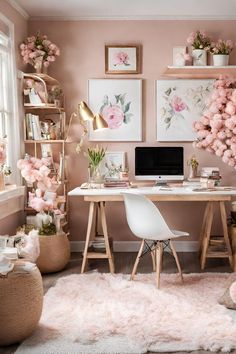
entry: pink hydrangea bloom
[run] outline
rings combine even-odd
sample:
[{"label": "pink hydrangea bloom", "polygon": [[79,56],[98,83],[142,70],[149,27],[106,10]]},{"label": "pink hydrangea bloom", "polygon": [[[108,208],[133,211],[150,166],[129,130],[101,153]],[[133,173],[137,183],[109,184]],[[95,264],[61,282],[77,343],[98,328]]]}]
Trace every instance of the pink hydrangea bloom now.
[{"label": "pink hydrangea bloom", "polygon": [[122,125],[124,118],[124,114],[121,108],[117,105],[112,105],[114,106],[106,106],[103,108],[102,115],[107,122],[110,129],[117,129]]}]

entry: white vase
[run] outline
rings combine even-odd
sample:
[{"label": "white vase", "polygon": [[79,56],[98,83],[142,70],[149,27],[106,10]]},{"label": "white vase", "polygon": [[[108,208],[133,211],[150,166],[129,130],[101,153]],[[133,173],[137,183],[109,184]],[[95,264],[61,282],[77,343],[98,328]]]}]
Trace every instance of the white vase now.
[{"label": "white vase", "polygon": [[216,66],[228,66],[229,64],[229,55],[218,54],[214,54],[213,57],[213,65]]},{"label": "white vase", "polygon": [[202,49],[193,49],[192,51],[193,65],[196,66],[206,66],[207,64],[207,51]]}]

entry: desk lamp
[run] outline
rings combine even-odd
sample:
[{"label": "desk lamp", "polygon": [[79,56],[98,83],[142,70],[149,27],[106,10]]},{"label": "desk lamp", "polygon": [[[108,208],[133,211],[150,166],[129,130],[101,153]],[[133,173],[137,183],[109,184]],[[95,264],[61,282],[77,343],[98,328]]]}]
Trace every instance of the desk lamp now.
[{"label": "desk lamp", "polygon": [[93,129],[94,130],[100,130],[108,128],[108,125],[104,118],[99,114],[94,115],[90,108],[88,106],[84,101],[81,101],[78,105],[77,111],[76,111],[71,114],[67,133],[67,138],[69,137],[68,136],[73,118],[77,118],[79,120],[79,124],[83,127],[83,133],[81,137],[80,142],[77,144],[76,151],[78,154],[81,150],[81,146],[82,148],[84,138],[88,132],[86,121],[92,121]]}]

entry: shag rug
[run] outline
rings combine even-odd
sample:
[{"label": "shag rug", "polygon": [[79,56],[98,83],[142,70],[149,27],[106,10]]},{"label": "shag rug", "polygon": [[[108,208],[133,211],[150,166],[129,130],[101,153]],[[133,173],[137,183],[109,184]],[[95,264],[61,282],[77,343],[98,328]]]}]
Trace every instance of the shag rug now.
[{"label": "shag rug", "polygon": [[95,273],[67,276],[59,279],[54,287],[49,289],[45,296],[43,314],[37,329],[31,337],[24,341],[18,349],[16,354],[110,354],[145,353],[149,351],[155,352],[204,350],[219,351],[228,351],[236,347],[236,311],[229,310],[216,302],[225,290],[230,274],[208,273],[184,275],[184,284],[181,283],[177,274],[161,274],[161,290],[156,289],[154,274],[138,274],[135,281],[129,281],[129,275],[117,275]]}]

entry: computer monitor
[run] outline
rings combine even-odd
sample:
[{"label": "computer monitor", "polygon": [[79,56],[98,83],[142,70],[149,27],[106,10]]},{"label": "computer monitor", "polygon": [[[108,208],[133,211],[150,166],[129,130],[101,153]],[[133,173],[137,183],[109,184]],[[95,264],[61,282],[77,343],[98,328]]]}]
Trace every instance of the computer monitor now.
[{"label": "computer monitor", "polygon": [[138,180],[155,180],[159,184],[165,184],[169,181],[182,180],[184,179],[184,156],[183,147],[135,147],[135,178]]}]

